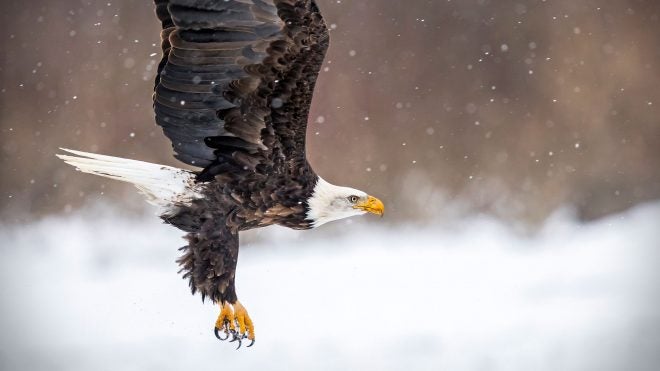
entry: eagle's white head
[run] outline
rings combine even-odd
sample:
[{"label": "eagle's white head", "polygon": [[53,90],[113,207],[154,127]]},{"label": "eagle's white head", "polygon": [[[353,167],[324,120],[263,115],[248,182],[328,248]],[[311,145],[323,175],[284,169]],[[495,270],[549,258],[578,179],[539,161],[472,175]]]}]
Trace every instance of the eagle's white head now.
[{"label": "eagle's white head", "polygon": [[356,215],[361,215],[368,212],[382,216],[384,213],[384,205],[380,200],[359,190],[347,187],[338,186],[331,184],[319,177],[314,189],[312,196],[307,200],[308,206],[307,219],[313,220],[313,227],[317,227],[328,222]]}]

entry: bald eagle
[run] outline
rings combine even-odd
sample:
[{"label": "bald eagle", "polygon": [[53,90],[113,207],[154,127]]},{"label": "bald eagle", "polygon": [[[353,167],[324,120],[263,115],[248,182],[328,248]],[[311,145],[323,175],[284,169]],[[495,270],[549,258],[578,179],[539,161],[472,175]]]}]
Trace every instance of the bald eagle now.
[{"label": "bald eagle", "polygon": [[183,253],[178,262],[193,294],[197,292],[219,305],[220,313],[213,328],[217,338],[241,342],[241,338],[255,341],[254,325],[244,306],[239,302],[235,287],[235,272],[238,256],[240,231],[272,225],[278,225],[296,229],[310,229],[331,221],[366,213],[383,215],[384,207],[380,200],[357,189],[333,185],[317,175],[306,159],[305,138],[309,111],[316,80],[329,44],[328,30],[314,0],[155,0],[156,13],[162,24],[161,32],[163,57],[158,69],[153,97],[156,122],[171,141],[177,159],[201,170],[193,171],[138,161],[66,149],[58,157],[81,171],[134,184],[152,203],[160,207],[162,220],[186,232],[187,245],[181,248]]}]

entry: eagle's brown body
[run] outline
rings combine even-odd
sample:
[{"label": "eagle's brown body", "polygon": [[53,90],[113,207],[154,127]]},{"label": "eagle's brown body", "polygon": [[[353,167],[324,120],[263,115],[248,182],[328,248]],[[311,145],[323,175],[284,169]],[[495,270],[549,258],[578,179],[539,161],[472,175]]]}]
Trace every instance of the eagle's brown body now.
[{"label": "eagle's brown body", "polygon": [[269,175],[251,174],[221,183],[215,182],[205,184],[202,188],[202,197],[189,204],[182,204],[161,217],[165,221],[187,232],[188,245],[181,248],[183,255],[178,261],[193,293],[200,292],[203,299],[208,297],[215,302],[228,302],[233,303],[237,300],[234,282],[239,246],[239,231],[267,226],[275,224],[295,229],[307,229],[313,227],[307,216],[308,204],[299,200],[308,200],[316,183],[316,176],[308,167],[299,174]]}]

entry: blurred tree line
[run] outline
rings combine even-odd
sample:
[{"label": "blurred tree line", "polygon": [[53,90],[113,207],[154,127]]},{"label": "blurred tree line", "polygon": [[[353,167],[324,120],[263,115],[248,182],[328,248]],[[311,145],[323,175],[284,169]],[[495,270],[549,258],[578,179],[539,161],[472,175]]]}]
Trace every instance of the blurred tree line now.
[{"label": "blurred tree line", "polygon": [[[317,0],[331,29],[331,47],[318,83],[308,130],[308,156],[316,170],[328,180],[365,189],[385,200],[390,221],[426,220],[482,211],[515,221],[534,224],[562,205],[573,205],[584,219],[596,218],[660,196],[660,2],[652,0],[585,1],[559,0],[473,0],[349,1]],[[129,210],[140,210],[143,205],[130,187],[117,182],[79,174],[54,157],[59,146],[179,166],[171,156],[170,145],[152,119],[151,94],[156,67],[160,59],[159,26],[150,1],[33,0],[0,3],[0,142],[0,214],[5,222],[18,222],[38,216],[69,211],[96,200],[123,204]]]}]

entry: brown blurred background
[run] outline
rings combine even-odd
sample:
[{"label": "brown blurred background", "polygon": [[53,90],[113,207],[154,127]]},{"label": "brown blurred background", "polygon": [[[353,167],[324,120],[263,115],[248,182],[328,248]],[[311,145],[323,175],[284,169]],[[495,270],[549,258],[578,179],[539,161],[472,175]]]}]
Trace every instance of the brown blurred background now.
[{"label": "brown blurred background", "polygon": [[[616,212],[660,196],[660,2],[653,0],[580,1],[568,0],[461,0],[353,1],[317,0],[331,29],[331,47],[316,92],[308,133],[308,156],[317,171],[331,181],[365,189],[387,201],[389,221],[411,220],[418,221],[459,213],[484,212],[533,225],[561,206],[574,205],[582,218],[589,219]],[[34,0],[0,3],[0,171],[0,215],[4,223],[21,222],[52,213],[70,212],[83,205],[100,200],[125,205],[128,210],[140,211],[144,205],[130,186],[76,172],[53,156],[59,146],[174,165],[170,145],[154,122],[150,96],[159,55],[159,25],[148,0]]]}]

